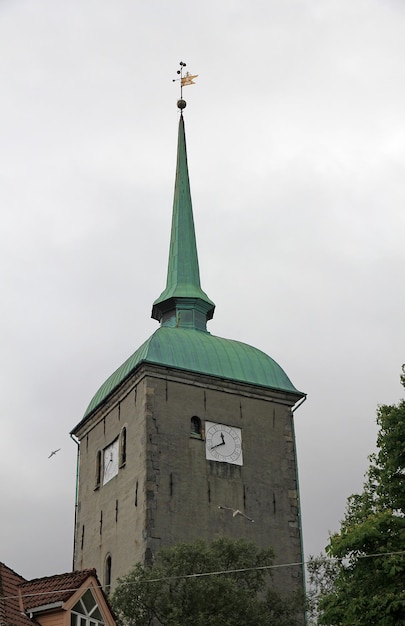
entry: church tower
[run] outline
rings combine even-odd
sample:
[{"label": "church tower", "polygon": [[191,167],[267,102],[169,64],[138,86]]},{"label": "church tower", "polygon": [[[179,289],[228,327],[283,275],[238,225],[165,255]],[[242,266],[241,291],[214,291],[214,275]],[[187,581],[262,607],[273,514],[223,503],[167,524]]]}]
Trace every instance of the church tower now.
[{"label": "church tower", "polygon": [[[71,432],[79,444],[78,489],[75,522],[74,569],[95,567],[107,591],[138,562],[151,563],[160,548],[201,538],[209,542],[218,537],[245,538],[261,548],[274,547],[276,564],[296,564],[302,562],[302,553],[297,474],[293,421],[293,410],[306,396],[296,389],[280,366],[262,351],[240,342],[213,336],[207,331],[207,322],[213,317],[215,305],[201,287],[190,190],[183,111],[186,103],[181,98],[173,211],[166,287],[153,304],[152,315],[161,325],[104,383],[93,397],[82,419]],[[300,564],[278,569],[276,581],[285,591],[303,588],[303,572]]]}]

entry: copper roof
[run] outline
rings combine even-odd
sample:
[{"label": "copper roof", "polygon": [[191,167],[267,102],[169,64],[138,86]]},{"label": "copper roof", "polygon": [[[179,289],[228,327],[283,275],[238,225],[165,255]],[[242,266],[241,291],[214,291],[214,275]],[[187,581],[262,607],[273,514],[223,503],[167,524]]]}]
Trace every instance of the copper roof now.
[{"label": "copper roof", "polygon": [[163,325],[105,381],[91,400],[83,419],[72,431],[74,435],[90,414],[100,406],[143,362],[160,365],[243,383],[254,385],[291,394],[298,400],[306,395],[302,392],[298,391],[278,363],[265,353],[245,343],[222,338],[192,329],[163,327]]},{"label": "copper roof", "polygon": [[[161,323],[161,327],[104,382],[92,399],[80,423],[71,432],[76,435],[90,415],[118,390],[119,385],[129,378],[143,362],[181,370],[263,387],[289,394],[294,403],[306,395],[296,389],[281,367],[270,357],[249,345],[213,336],[207,332],[206,322],[213,317],[215,306],[201,287],[188,166],[184,121],[182,113],[179,122],[176,172],[166,288],[153,303],[152,317]],[[243,298],[239,295],[237,307],[244,306]]]},{"label": "copper roof", "polygon": [[[190,316],[186,326],[206,330],[206,322],[213,317],[215,305],[201,288],[194,222],[189,179],[184,121],[182,113],[179,122],[176,175],[173,205],[171,234],[166,288],[153,304],[152,313],[153,318],[167,325],[162,318],[175,318],[174,324],[182,326],[185,321],[184,311],[179,315],[180,309],[189,309]],[[192,315],[191,311],[199,311],[201,316]]]}]

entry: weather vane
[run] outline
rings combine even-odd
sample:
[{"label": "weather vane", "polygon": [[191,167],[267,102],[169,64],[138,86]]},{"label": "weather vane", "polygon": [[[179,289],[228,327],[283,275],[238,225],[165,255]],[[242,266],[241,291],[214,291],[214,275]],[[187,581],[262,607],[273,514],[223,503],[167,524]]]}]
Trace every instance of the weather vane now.
[{"label": "weather vane", "polygon": [[187,70],[183,77],[183,71],[187,64],[180,60],[180,69],[176,71],[180,78],[174,79],[173,78],[173,82],[180,81],[180,98],[177,103],[178,109],[184,109],[186,106],[186,102],[183,98],[183,87],[190,85],[195,84],[193,79],[197,78],[198,75],[191,75]]}]

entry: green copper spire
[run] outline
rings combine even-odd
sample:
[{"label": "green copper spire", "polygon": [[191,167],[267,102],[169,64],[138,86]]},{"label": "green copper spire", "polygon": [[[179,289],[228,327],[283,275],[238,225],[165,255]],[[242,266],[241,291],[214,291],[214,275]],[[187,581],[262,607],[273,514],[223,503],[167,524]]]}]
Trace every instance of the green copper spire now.
[{"label": "green copper spire", "polygon": [[[162,326],[193,328],[199,330],[206,331],[206,322],[213,317],[215,305],[201,289],[196,241],[188,169],[185,134],[183,114],[181,114],[179,123],[177,161],[170,246],[166,288],[157,300],[153,303],[152,318],[160,321]],[[179,100],[178,107],[183,109],[185,105],[184,100]]]}]

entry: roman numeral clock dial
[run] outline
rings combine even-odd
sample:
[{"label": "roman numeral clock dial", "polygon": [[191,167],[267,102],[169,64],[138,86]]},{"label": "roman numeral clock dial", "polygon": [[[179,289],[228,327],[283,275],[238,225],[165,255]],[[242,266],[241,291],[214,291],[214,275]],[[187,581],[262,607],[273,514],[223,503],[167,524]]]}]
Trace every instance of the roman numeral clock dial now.
[{"label": "roman numeral clock dial", "polygon": [[104,449],[104,457],[103,480],[103,486],[112,479],[112,478],[118,474],[118,461],[119,447],[118,438],[115,441]]},{"label": "roman numeral clock dial", "polygon": [[222,424],[215,423],[206,421],[205,425],[206,435],[206,459],[221,462],[225,462],[239,465],[243,465],[242,444],[242,440],[241,429]]}]

